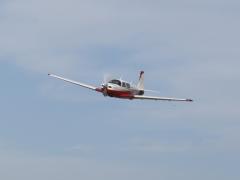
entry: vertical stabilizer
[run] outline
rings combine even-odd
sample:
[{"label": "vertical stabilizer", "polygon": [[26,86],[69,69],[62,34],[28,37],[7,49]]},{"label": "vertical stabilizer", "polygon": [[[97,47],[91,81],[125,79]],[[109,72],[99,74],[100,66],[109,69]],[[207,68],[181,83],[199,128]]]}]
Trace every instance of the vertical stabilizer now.
[{"label": "vertical stabilizer", "polygon": [[140,90],[144,90],[144,71],[142,71],[140,72],[139,81],[137,85],[137,88]]}]

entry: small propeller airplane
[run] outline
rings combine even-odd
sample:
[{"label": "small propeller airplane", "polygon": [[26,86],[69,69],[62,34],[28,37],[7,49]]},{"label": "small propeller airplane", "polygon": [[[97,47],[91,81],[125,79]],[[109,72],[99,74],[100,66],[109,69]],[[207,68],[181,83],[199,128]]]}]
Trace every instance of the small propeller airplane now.
[{"label": "small propeller airplane", "polygon": [[133,100],[133,99],[150,100],[154,100],[173,101],[182,101],[191,102],[194,100],[190,99],[173,98],[165,97],[145,96],[144,93],[149,90],[144,90],[144,71],[140,71],[139,81],[137,85],[134,85],[120,79],[114,79],[108,80],[102,84],[102,87],[97,87],[90,85],[72,80],[62,77],[52,74],[47,74],[50,76],[79,86],[96,91],[101,93],[105,96],[113,97],[117,98]]}]

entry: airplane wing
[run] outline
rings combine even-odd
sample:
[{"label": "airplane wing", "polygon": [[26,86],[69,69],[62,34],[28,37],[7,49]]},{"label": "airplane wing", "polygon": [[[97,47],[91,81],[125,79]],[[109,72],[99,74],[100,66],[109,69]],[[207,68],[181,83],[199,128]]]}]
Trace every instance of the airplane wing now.
[{"label": "airplane wing", "polygon": [[176,98],[162,97],[147,96],[138,95],[134,95],[133,98],[134,99],[149,100],[156,100],[171,101],[182,101],[191,102],[194,100],[190,99],[184,99]]},{"label": "airplane wing", "polygon": [[97,90],[98,88],[93,86],[82,83],[72,80],[65,78],[52,74],[48,74],[49,76],[62,80],[76,85],[86,88],[93,90]]}]

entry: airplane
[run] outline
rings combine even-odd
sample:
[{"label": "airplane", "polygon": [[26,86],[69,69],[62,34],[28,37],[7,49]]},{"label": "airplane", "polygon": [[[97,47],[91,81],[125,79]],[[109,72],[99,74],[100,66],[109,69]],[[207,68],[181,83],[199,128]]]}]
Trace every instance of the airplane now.
[{"label": "airplane", "polygon": [[141,71],[139,76],[139,80],[137,85],[133,85],[133,84],[122,80],[121,78],[119,79],[112,79],[107,81],[103,83],[101,87],[97,87],[83,83],[72,80],[62,77],[52,74],[47,74],[50,76],[64,81],[70,83],[101,93],[105,96],[107,96],[117,98],[133,100],[135,99],[146,100],[153,100],[174,101],[180,101],[191,102],[194,100],[190,99],[174,98],[166,97],[146,96],[144,95],[145,91],[149,91],[144,89],[144,71]]}]

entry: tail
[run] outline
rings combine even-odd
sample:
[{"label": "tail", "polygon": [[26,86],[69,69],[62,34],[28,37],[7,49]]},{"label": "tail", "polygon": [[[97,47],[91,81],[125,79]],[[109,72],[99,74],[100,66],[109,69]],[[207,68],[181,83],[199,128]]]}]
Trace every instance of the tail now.
[{"label": "tail", "polygon": [[140,74],[139,79],[139,83],[138,81],[137,87],[139,90],[144,91],[144,71],[141,71]]}]

